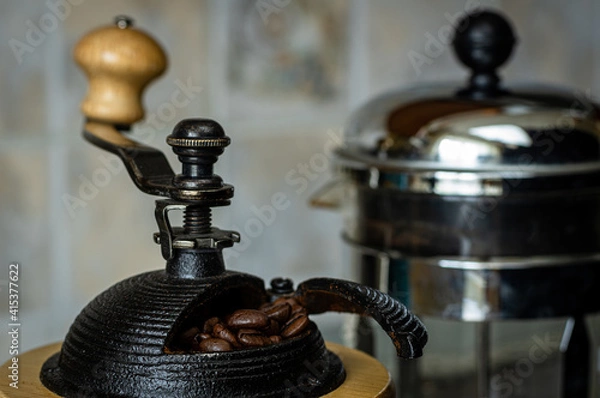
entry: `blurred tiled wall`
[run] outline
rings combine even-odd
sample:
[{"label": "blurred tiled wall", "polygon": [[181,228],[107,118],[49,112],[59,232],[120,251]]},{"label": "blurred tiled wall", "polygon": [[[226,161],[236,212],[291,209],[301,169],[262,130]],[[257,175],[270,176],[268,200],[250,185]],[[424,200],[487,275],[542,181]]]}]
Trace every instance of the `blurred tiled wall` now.
[{"label": "blurred tiled wall", "polygon": [[[190,0],[162,1],[84,0],[0,1],[0,261],[1,265],[0,331],[8,328],[6,284],[8,263],[19,260],[21,269],[22,350],[62,339],[74,317],[91,298],[120,279],[164,265],[150,234],[155,231],[152,198],[137,191],[115,158],[84,142],[80,134],[83,119],[77,107],[86,90],[86,80],[72,62],[71,51],[77,40],[90,29],[111,22],[115,15],[127,13],[164,45],[171,61],[167,74],[148,89],[145,102],[155,122],[140,124],[135,131],[139,139],[170,153],[163,139],[178,120],[188,117],[218,118],[234,141],[217,165],[217,172],[237,188],[231,208],[215,210],[215,224],[242,232],[243,242],[227,253],[228,267],[270,278],[284,274],[297,282],[316,275],[344,277],[347,273],[342,260],[341,221],[339,215],[307,207],[308,196],[329,179],[327,149],[337,140],[349,112],[370,97],[391,88],[426,81],[465,78],[466,72],[457,66],[448,47],[439,43],[439,34],[468,7],[481,4],[502,8],[515,22],[521,42],[513,62],[503,75],[513,80],[546,80],[597,93],[600,88],[600,30],[594,22],[600,15],[600,1],[565,2],[558,0],[503,1],[443,0]],[[323,318],[327,339],[340,340],[339,318]],[[265,210],[275,195],[285,195],[287,209],[272,214]],[[169,103],[175,90],[182,90],[190,102],[180,109]],[[0,361],[8,358],[6,332],[0,333]],[[416,54],[429,54],[425,63],[415,62]]]}]

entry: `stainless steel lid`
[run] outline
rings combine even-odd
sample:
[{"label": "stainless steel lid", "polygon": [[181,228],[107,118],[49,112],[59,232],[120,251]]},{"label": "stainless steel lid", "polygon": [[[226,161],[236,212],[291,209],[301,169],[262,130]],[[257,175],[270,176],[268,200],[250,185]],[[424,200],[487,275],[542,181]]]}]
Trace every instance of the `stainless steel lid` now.
[{"label": "stainless steel lid", "polygon": [[[543,179],[546,188],[552,178],[583,176],[586,186],[595,186],[600,179],[591,178],[591,173],[600,173],[600,136],[598,107],[582,93],[550,86],[503,86],[495,71],[508,59],[516,40],[507,21],[496,13],[482,12],[470,15],[460,24],[465,29],[455,32],[453,43],[456,57],[471,70],[471,78],[466,86],[453,84],[418,86],[385,94],[370,101],[352,115],[345,131],[345,144],[335,151],[336,164],[346,175],[375,187],[394,181],[393,187],[413,192],[467,195],[498,195],[502,193],[502,181],[514,179]],[[568,188],[562,180],[556,187]],[[540,188],[533,183],[532,189]]]}]

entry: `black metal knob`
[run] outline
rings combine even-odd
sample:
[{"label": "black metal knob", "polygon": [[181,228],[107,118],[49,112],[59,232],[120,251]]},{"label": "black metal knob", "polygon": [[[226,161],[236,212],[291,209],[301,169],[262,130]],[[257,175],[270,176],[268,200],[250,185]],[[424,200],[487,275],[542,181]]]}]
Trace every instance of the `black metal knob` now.
[{"label": "black metal knob", "polygon": [[215,121],[207,119],[187,119],[178,123],[171,134],[167,138],[167,143],[172,147],[174,152],[182,163],[182,173],[174,177],[174,186],[195,189],[202,187],[208,188],[213,187],[221,187],[223,183],[221,178],[213,174],[213,166],[230,141],[220,124]]},{"label": "black metal knob", "polygon": [[271,293],[277,295],[281,295],[293,293],[293,282],[291,279],[278,277],[271,280],[270,284],[272,289],[270,289]]},{"label": "black metal knob", "polygon": [[496,96],[505,92],[500,88],[500,80],[495,70],[507,61],[512,52],[517,40],[514,34],[513,29],[507,19],[497,12],[487,11],[469,14],[458,23],[453,40],[453,45],[456,56],[461,62],[472,70],[469,87],[460,91],[458,95],[482,98]]}]

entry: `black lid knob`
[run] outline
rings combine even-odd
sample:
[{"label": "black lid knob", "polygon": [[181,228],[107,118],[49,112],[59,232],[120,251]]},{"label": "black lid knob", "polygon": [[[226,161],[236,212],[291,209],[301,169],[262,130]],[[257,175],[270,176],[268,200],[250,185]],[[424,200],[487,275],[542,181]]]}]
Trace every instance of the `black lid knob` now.
[{"label": "black lid knob", "polygon": [[292,279],[279,277],[271,280],[270,285],[271,283],[271,293],[278,295],[289,294],[293,292],[293,283]]},{"label": "black lid knob", "polygon": [[453,46],[457,57],[461,62],[472,70],[469,87],[460,91],[458,95],[478,98],[485,98],[499,95],[505,92],[500,87],[500,80],[495,70],[508,60],[517,41],[512,27],[506,18],[497,12],[489,11],[482,11],[470,14],[463,18],[457,25],[453,41]]},{"label": "black lid knob", "polygon": [[213,120],[207,119],[187,119],[178,123],[171,134],[167,138],[167,143],[172,147],[174,152],[182,163],[182,173],[174,177],[174,185],[179,187],[196,188],[201,187],[222,186],[221,178],[213,174],[213,166],[230,141],[220,124]]}]

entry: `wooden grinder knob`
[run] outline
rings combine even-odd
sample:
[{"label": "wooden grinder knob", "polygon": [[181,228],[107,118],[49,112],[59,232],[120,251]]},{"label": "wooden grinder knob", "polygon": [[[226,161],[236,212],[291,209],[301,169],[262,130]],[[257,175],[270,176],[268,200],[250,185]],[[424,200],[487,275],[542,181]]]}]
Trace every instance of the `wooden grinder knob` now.
[{"label": "wooden grinder knob", "polygon": [[89,33],[78,42],[74,51],[74,58],[78,65],[82,68],[89,80],[89,90],[81,106],[82,111],[89,120],[118,125],[130,125],[144,118],[144,111],[141,100],[143,90],[151,81],[161,75],[166,70],[167,60],[164,51],[156,41],[144,32],[133,28],[131,19],[124,17],[117,17],[116,25],[99,28]]}]

